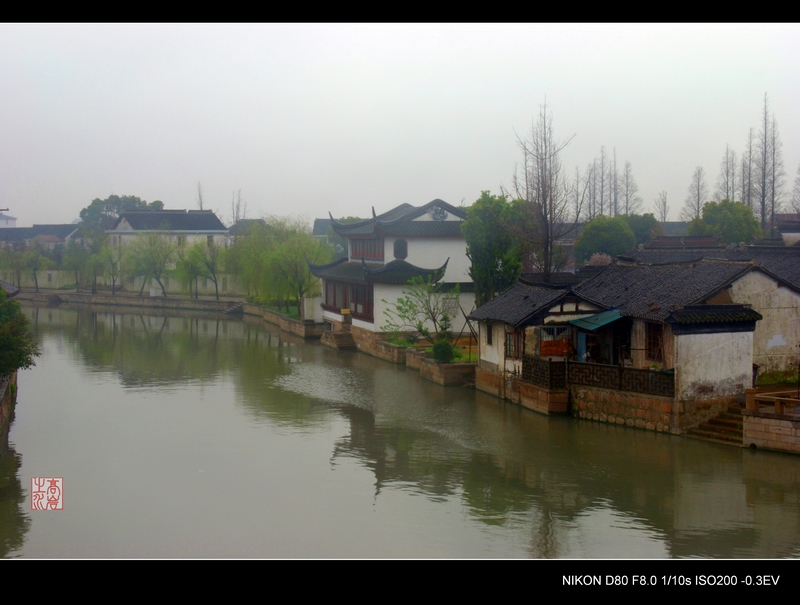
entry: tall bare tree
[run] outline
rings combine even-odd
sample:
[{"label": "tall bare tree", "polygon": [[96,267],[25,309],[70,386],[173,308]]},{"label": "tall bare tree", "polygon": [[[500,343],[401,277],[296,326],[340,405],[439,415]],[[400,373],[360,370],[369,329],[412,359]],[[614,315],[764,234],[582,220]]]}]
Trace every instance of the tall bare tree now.
[{"label": "tall bare tree", "polygon": [[559,257],[564,255],[558,241],[576,229],[582,203],[574,204],[574,198],[570,193],[570,184],[561,164],[560,154],[573,138],[562,141],[557,140],[553,130],[552,117],[546,104],[540,107],[539,115],[533,122],[529,133],[524,137],[517,135],[518,143],[523,155],[522,172],[516,171],[512,181],[515,196],[524,203],[523,217],[507,227],[513,235],[531,244],[545,281],[549,282]]},{"label": "tall bare tree", "polygon": [[772,142],[771,133],[771,123],[769,115],[767,94],[764,95],[764,103],[756,147],[756,153],[754,161],[756,174],[755,188],[757,205],[754,209],[764,234],[768,233],[768,226],[771,222],[769,208],[771,175],[772,171],[771,163],[772,159],[771,146]]},{"label": "tall bare tree", "polygon": [[203,195],[202,186],[200,181],[198,181],[197,186],[197,203],[199,210],[203,210],[204,208],[204,200]]},{"label": "tall bare tree", "polygon": [[748,140],[745,152],[742,155],[742,164],[740,173],[741,199],[740,201],[753,210],[753,129],[751,128],[748,135]]},{"label": "tall bare tree", "polygon": [[608,182],[609,180],[609,215],[614,216],[620,214],[619,209],[619,175],[617,167],[616,149],[614,147],[613,154],[613,158],[610,164],[609,169]]},{"label": "tall bare tree", "polygon": [[797,175],[795,179],[791,199],[791,208],[794,213],[800,214],[800,165],[798,167]]},{"label": "tall bare tree", "polygon": [[247,203],[242,200],[241,189],[239,189],[232,193],[231,208],[231,227],[241,220],[246,218],[247,212]]},{"label": "tall bare tree", "polygon": [[729,145],[726,145],[726,149],[720,167],[720,173],[717,180],[715,195],[715,200],[720,201],[726,199],[731,201],[735,201],[736,192],[737,164],[736,153],[731,149]]},{"label": "tall bare tree", "polygon": [[600,215],[606,214],[607,210],[607,190],[608,186],[607,179],[607,160],[605,147],[601,146],[600,156],[597,161],[598,163],[597,167],[598,179],[598,201],[597,214]]},{"label": "tall bare tree", "polygon": [[692,177],[684,207],[681,211],[680,216],[681,220],[689,221],[702,216],[702,208],[707,200],[708,194],[708,188],[706,182],[704,169],[699,165],[695,170]]},{"label": "tall bare tree", "polygon": [[667,199],[667,195],[666,191],[662,191],[657,197],[655,201],[656,214],[660,223],[665,223],[668,219],[669,207]]},{"label": "tall bare tree", "polygon": [[639,212],[643,202],[642,198],[637,195],[638,191],[638,186],[633,176],[631,163],[627,161],[620,177],[621,195],[622,202],[621,207],[623,214],[633,214]]},{"label": "tall bare tree", "polygon": [[783,163],[782,147],[782,143],[779,136],[777,122],[773,113],[771,128],[771,145],[770,151],[771,155],[770,190],[770,222],[771,224],[770,237],[775,237],[775,219],[776,213],[780,213],[783,200],[783,190],[785,175]]}]

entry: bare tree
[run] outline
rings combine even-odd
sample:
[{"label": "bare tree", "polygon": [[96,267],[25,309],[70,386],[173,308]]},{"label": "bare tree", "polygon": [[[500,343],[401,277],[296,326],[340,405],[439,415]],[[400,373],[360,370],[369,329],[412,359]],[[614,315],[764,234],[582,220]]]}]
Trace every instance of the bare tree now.
[{"label": "bare tree", "polygon": [[667,222],[669,210],[669,206],[667,200],[667,195],[666,191],[662,191],[658,196],[655,201],[656,214],[658,218],[659,222],[663,223]]},{"label": "bare tree", "polygon": [[737,174],[737,166],[736,153],[731,149],[729,145],[726,145],[726,149],[720,167],[720,173],[717,180],[717,184],[715,194],[715,200],[720,201],[725,199],[735,201],[736,191],[735,187]]},{"label": "bare tree", "polygon": [[597,184],[597,160],[595,160],[586,167],[586,176],[584,184],[586,194],[584,206],[584,212],[586,220],[590,220],[596,217],[598,213],[597,193],[598,189]]},{"label": "bare tree", "polygon": [[606,172],[607,168],[607,163],[605,147],[601,146],[600,156],[598,160],[597,170],[598,176],[598,201],[597,214],[602,215],[606,213],[607,180],[607,176]]},{"label": "bare tree", "polygon": [[622,202],[622,214],[633,214],[639,212],[643,202],[642,198],[637,195],[638,191],[638,186],[633,176],[632,171],[631,163],[627,160],[620,178]]},{"label": "bare tree", "polygon": [[702,216],[702,208],[707,200],[708,192],[703,166],[697,166],[692,177],[684,207],[681,211],[680,216],[681,220],[689,221]]},{"label": "bare tree", "polygon": [[783,199],[783,190],[785,174],[783,165],[782,144],[778,132],[777,122],[773,114],[772,120],[770,154],[771,152],[770,195],[770,208],[769,208],[771,228],[770,237],[774,237],[775,233],[775,219],[776,213],[780,212]]},{"label": "bare tree", "polygon": [[241,220],[246,219],[247,211],[247,203],[242,201],[241,189],[239,189],[232,193],[231,208],[231,221],[232,219],[231,227]]},{"label": "bare tree", "polygon": [[794,213],[800,214],[800,165],[798,167],[797,175],[794,184],[791,200],[791,207]]},{"label": "bare tree", "polygon": [[748,135],[748,141],[746,150],[742,155],[742,165],[740,174],[741,196],[741,202],[748,206],[749,208],[753,209],[753,183],[752,179],[753,175],[753,129],[751,128]]},{"label": "bare tree", "polygon": [[619,176],[617,168],[616,150],[614,147],[613,154],[613,160],[609,167],[609,173],[608,177],[609,185],[609,215],[614,216],[620,214],[619,209]]},{"label": "bare tree", "polygon": [[771,134],[767,95],[765,93],[762,115],[760,122],[761,129],[758,135],[756,153],[754,162],[756,174],[755,191],[757,199],[757,207],[753,209],[759,221],[764,235],[768,233],[767,226],[770,222],[769,210],[771,165],[772,154],[771,149]]},{"label": "bare tree", "polygon": [[518,136],[518,142],[523,154],[522,175],[516,172],[512,180],[515,196],[523,201],[523,216],[507,227],[510,233],[531,245],[537,258],[537,263],[542,271],[545,282],[549,282],[560,257],[564,257],[563,250],[557,242],[577,227],[577,220],[581,210],[583,194],[576,205],[560,160],[560,153],[569,143],[572,137],[564,141],[556,140],[553,129],[552,117],[546,104],[541,106],[538,118],[533,122],[529,133],[524,137]]},{"label": "bare tree", "polygon": [[204,202],[201,182],[199,181],[198,180],[197,187],[197,203],[199,210],[203,210],[204,208]]}]

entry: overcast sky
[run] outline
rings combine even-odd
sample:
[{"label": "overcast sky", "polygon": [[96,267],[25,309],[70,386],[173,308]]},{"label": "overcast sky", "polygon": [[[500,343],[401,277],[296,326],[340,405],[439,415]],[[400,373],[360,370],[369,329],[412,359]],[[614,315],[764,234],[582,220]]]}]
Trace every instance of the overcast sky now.
[{"label": "overcast sky", "polygon": [[404,202],[419,206],[438,197],[454,205],[472,203],[485,188],[495,193],[509,184],[520,155],[516,135],[525,133],[546,98],[558,139],[574,137],[561,158],[566,169],[583,171],[604,145],[621,166],[630,161],[647,212],[660,191],[667,191],[671,218],[676,221],[696,165],[704,166],[712,193],[727,143],[741,155],[751,127],[757,132],[766,92],[782,138],[788,196],[800,162],[800,28],[797,24],[671,25],[545,25],[195,24],[191,25],[0,24],[0,205],[22,225],[72,222],[92,199],[116,193],[163,201],[166,208],[196,208],[197,183],[201,181],[206,204],[229,221],[231,194],[240,189],[250,217],[293,214],[314,217],[369,216],[373,205],[378,214]]}]

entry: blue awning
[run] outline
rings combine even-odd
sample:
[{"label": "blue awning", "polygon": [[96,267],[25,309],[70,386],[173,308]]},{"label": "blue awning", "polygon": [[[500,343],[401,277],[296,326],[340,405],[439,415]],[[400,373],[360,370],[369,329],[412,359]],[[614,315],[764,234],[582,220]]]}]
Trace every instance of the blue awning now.
[{"label": "blue awning", "polygon": [[602,312],[586,318],[571,320],[569,323],[579,328],[590,331],[593,331],[620,318],[622,314],[617,310],[611,310]]}]

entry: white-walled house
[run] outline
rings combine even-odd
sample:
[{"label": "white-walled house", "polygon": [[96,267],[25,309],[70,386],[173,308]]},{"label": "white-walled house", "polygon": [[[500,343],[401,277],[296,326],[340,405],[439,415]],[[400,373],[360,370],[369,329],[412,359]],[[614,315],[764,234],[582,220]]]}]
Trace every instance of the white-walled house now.
[{"label": "white-walled house", "polygon": [[[385,310],[398,300],[409,281],[415,277],[430,278],[439,283],[444,292],[459,285],[461,292],[461,307],[468,313],[474,308],[474,288],[469,274],[470,262],[466,254],[466,243],[460,227],[466,217],[466,211],[437,199],[419,207],[403,204],[380,215],[373,214],[373,218],[353,223],[343,223],[331,218],[334,231],[348,243],[348,256],[326,265],[310,265],[312,272],[322,280],[322,318],[334,331],[349,330],[358,348],[369,352],[383,334],[386,320]],[[453,330],[458,333],[466,323],[462,315],[453,324]]]},{"label": "white-walled house", "polygon": [[111,238],[112,245],[127,245],[142,235],[155,234],[167,237],[179,246],[192,245],[197,242],[222,246],[227,242],[228,230],[212,210],[162,210],[160,211],[132,211],[122,213],[111,230],[107,231]]}]

